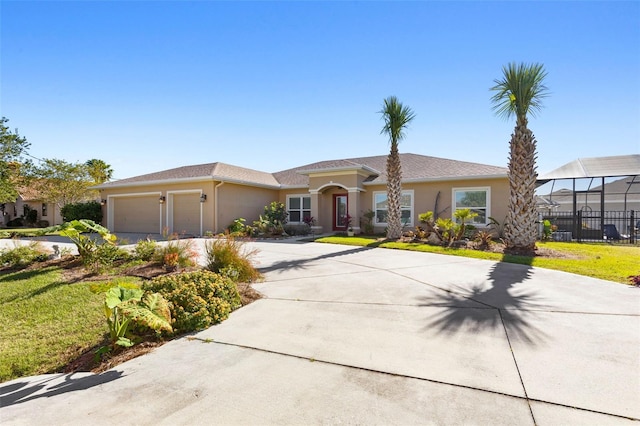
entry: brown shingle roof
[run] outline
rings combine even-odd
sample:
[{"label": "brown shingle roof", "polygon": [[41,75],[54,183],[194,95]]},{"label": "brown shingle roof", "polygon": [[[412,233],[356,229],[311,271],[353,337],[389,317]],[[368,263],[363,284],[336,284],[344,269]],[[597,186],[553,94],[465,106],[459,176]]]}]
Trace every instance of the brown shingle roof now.
[{"label": "brown shingle roof", "polygon": [[[307,186],[309,181],[308,175],[302,173],[318,170],[342,169],[357,168],[365,170],[372,175],[365,181],[370,184],[386,184],[386,163],[387,155],[378,156],[322,161],[278,172],[272,174],[218,162],[198,165],[186,166],[138,176],[102,184],[95,188],[104,188],[184,180],[205,180],[210,179],[231,181],[244,184],[277,188],[283,186]],[[400,154],[402,167],[403,182],[420,181],[507,176],[507,168],[407,153]]]},{"label": "brown shingle roof", "polygon": [[185,166],[153,173],[137,176],[107,183],[97,186],[97,188],[105,188],[123,186],[133,186],[139,184],[159,183],[165,181],[198,180],[222,180],[253,185],[273,187],[279,187],[279,183],[275,179],[272,174],[218,162],[197,165]]},{"label": "brown shingle roof", "polygon": [[[408,153],[400,154],[402,170],[403,181],[438,180],[495,176],[507,176],[507,168],[420,155]],[[371,184],[381,184],[386,183],[386,165],[387,155],[363,157],[340,160],[323,161],[275,173],[276,178],[282,185],[289,186],[308,185],[308,176],[300,174],[300,171],[321,170],[346,167],[365,166],[378,172],[377,176],[373,175],[367,182]]]}]

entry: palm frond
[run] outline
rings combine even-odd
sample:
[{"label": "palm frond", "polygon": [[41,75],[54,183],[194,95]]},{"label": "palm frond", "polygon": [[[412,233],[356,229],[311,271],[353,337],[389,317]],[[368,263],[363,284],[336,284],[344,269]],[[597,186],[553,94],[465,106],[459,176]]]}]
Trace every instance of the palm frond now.
[{"label": "palm frond", "polygon": [[396,144],[406,136],[404,131],[407,126],[414,118],[415,114],[408,106],[404,106],[395,96],[391,96],[383,100],[383,108],[379,111],[385,123],[381,131],[381,134],[387,134],[389,137],[391,145]]},{"label": "palm frond", "polygon": [[543,84],[547,74],[542,64],[511,63],[502,68],[503,78],[494,80],[495,85],[489,89],[496,92],[492,97],[493,109],[497,115],[506,119],[515,115],[520,118],[525,118],[529,113],[533,116],[542,109],[542,99],[548,96],[548,88]]}]

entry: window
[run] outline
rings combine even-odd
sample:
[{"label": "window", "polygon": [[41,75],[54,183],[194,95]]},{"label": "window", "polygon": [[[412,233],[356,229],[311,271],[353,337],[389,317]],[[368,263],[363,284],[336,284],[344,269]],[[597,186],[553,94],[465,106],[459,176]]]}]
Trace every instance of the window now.
[{"label": "window", "polygon": [[307,195],[293,195],[287,197],[287,210],[289,214],[288,219],[289,223],[302,223],[305,218],[311,217],[311,197]]},{"label": "window", "polygon": [[[387,193],[385,192],[374,192],[373,199],[374,204],[373,209],[375,213],[374,222],[375,225],[387,225],[388,204]],[[408,191],[403,191],[400,198],[401,212],[401,220],[403,226],[413,226],[413,198],[414,194],[412,190]]]},{"label": "window", "polygon": [[47,205],[46,203],[42,203],[41,215],[42,217],[46,217],[47,215]]},{"label": "window", "polygon": [[490,215],[490,188],[454,188],[453,190],[454,208],[452,213],[460,209],[469,209],[478,215],[473,219],[471,223],[477,225],[486,225],[488,222],[488,218]]}]

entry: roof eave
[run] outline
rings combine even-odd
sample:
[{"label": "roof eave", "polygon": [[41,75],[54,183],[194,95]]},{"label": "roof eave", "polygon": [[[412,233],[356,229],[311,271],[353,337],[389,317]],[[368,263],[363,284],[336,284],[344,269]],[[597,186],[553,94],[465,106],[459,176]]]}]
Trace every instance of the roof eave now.
[{"label": "roof eave", "polygon": [[[401,183],[427,183],[432,182],[455,181],[471,180],[490,179],[497,179],[508,178],[508,175],[506,174],[484,175],[475,175],[469,176],[449,177],[425,178],[417,178],[403,179]],[[363,185],[370,186],[376,185],[387,184],[387,181],[381,181],[379,182],[363,182]]]}]

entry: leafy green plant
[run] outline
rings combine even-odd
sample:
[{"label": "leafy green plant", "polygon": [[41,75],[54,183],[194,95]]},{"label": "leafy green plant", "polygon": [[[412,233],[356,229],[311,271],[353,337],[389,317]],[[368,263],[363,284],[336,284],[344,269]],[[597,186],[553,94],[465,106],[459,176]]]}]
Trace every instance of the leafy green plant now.
[{"label": "leafy green plant", "polygon": [[261,278],[261,274],[255,269],[251,262],[251,258],[257,254],[257,249],[249,250],[244,241],[240,241],[230,236],[225,236],[205,242],[206,262],[206,268],[210,271],[226,275],[239,282],[254,282]]},{"label": "leafy green plant", "polygon": [[544,220],[543,223],[543,233],[542,238],[543,240],[547,240],[551,239],[551,236],[553,232],[551,222],[548,220]]},{"label": "leafy green plant", "polygon": [[23,268],[37,261],[42,261],[47,260],[47,255],[41,247],[38,242],[32,242],[27,245],[17,245],[13,248],[7,249],[0,251],[0,267],[5,266],[12,268]]},{"label": "leafy green plant", "polygon": [[[142,289],[117,286],[106,290],[104,307],[107,320],[111,344],[110,351],[118,346],[129,347],[134,345],[134,341],[128,333],[131,324],[135,323],[158,332],[172,332],[170,312],[167,301],[158,293],[145,293]],[[106,352],[103,348],[100,352]]]},{"label": "leafy green plant", "polygon": [[288,213],[284,204],[276,201],[275,201],[264,207],[264,211],[262,215],[260,215],[259,220],[254,222],[254,226],[256,226],[260,232],[273,235],[281,235],[284,231],[284,226],[286,225],[288,218]]},{"label": "leafy green plant", "polygon": [[247,221],[243,218],[239,218],[234,220],[232,224],[228,227],[228,232],[233,235],[240,236],[244,236],[246,233],[246,224],[244,223]]},{"label": "leafy green plant", "polygon": [[101,245],[107,245],[114,246],[117,239],[108,229],[90,220],[81,219],[83,220],[75,220],[41,230],[41,234],[57,232],[62,236],[68,237],[76,246],[79,254],[84,265],[94,272],[98,272],[111,265],[114,252],[105,247],[98,250],[99,245],[96,240],[83,234],[90,232],[96,233],[101,237],[102,241]]},{"label": "leafy green plant", "polygon": [[469,209],[460,209],[455,211],[454,215],[456,222],[449,218],[437,218],[434,222],[434,213],[430,211],[423,213],[418,216],[420,221],[426,225],[426,234],[434,233],[445,245],[450,246],[455,242],[463,239],[467,237],[467,232],[474,229],[473,225],[467,223],[477,216],[477,213],[473,212]]},{"label": "leafy green plant", "polygon": [[174,333],[181,333],[202,329],[225,320],[231,311],[241,306],[240,297],[236,285],[230,278],[205,270],[190,272],[157,277],[148,282],[143,284],[143,290],[160,293],[168,302],[173,320],[172,324]]},{"label": "leafy green plant", "polygon": [[486,249],[490,247],[494,243],[493,238],[493,234],[489,231],[481,230],[476,233],[474,240],[478,243],[478,248],[481,249]]}]

